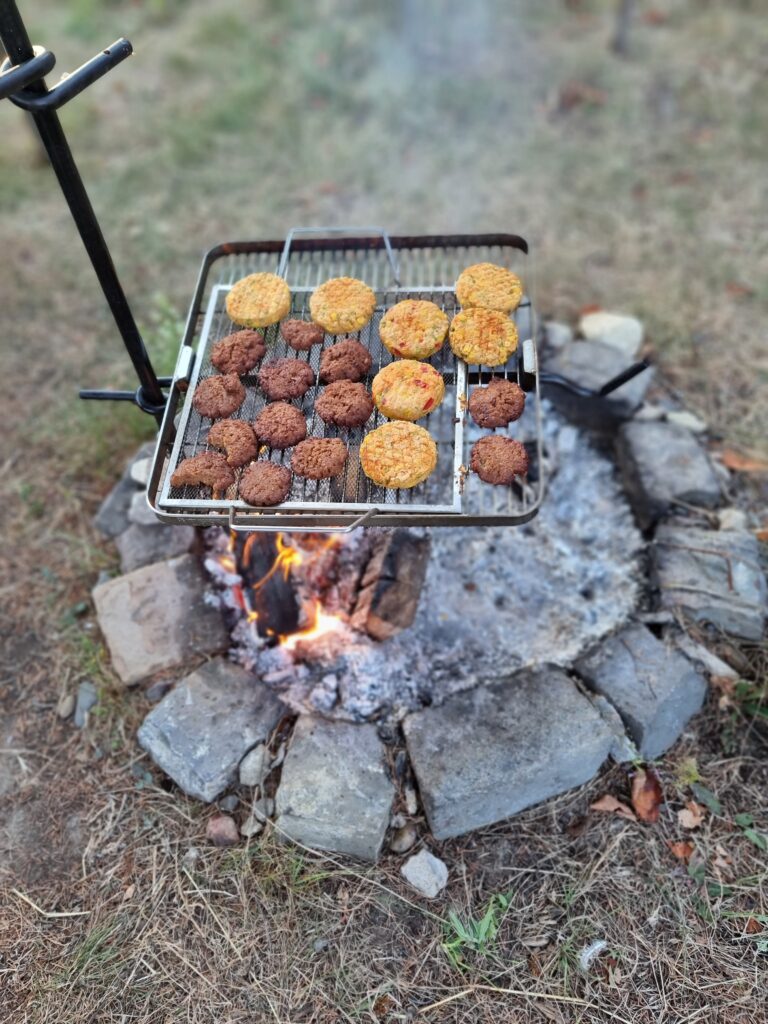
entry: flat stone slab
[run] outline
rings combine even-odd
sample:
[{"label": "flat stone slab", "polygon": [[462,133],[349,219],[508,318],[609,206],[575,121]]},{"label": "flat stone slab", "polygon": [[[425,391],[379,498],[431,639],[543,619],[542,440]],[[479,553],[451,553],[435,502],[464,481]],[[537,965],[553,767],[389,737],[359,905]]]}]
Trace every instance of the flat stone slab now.
[{"label": "flat stone slab", "polygon": [[184,554],[190,550],[195,540],[195,529],[190,526],[172,526],[156,523],[150,526],[132,524],[116,538],[115,542],[120,555],[122,572],[126,573],[158,561]]},{"label": "flat stone slab", "polygon": [[616,739],[596,708],[561,670],[549,668],[519,673],[507,681],[457,694],[440,706],[413,713],[404,719],[405,740],[432,832],[437,840],[452,837],[506,818],[541,801],[590,780],[609,753]]},{"label": "flat stone slab", "polygon": [[605,311],[598,311],[582,316],[579,326],[580,331],[586,339],[606,344],[620,351],[630,363],[635,358],[642,344],[644,337],[643,323],[634,317]]},{"label": "flat stone slab", "polygon": [[383,746],[373,725],[330,721],[314,716],[301,716],[296,723],[290,746],[283,765],[281,780],[276,799],[277,823],[287,836],[311,847],[340,853],[368,861],[375,861],[379,855],[389,821],[394,789],[385,767]]},{"label": "flat stone slab", "polygon": [[148,714],[138,732],[138,741],[162,770],[187,794],[205,802],[211,802],[237,780],[238,765],[247,752],[267,739],[285,711],[281,702],[263,683],[244,669],[220,658],[208,662],[182,680]]},{"label": "flat stone slab", "polygon": [[627,493],[641,526],[646,528],[669,511],[673,504],[678,501],[697,506],[714,507],[721,502],[721,486],[707,454],[690,431],[670,423],[658,421],[635,421],[621,426],[617,440],[617,456],[624,480]]},{"label": "flat stone slab", "polygon": [[96,586],[92,594],[100,627],[110,652],[114,669],[124,684],[136,683],[160,671],[181,666],[193,659],[211,655],[227,649],[229,638],[220,611],[205,602],[206,579],[198,561],[192,554],[182,556],[144,567]]},{"label": "flat stone slab", "polygon": [[592,688],[608,699],[618,711],[643,759],[654,759],[673,745],[690,719],[701,707],[707,691],[706,681],[686,657],[672,646],[659,641],[644,625],[629,626],[602,643],[596,651],[576,663],[576,669]]},{"label": "flat stone slab", "polygon": [[[574,422],[599,429],[606,426],[605,419],[616,421],[629,418],[642,403],[653,376],[653,370],[648,368],[600,401],[586,399],[560,387],[546,384],[545,394],[561,412]],[[597,390],[629,366],[634,360],[616,347],[601,341],[575,341],[547,355],[544,369],[557,373],[583,387]]]},{"label": "flat stone slab", "polygon": [[716,532],[698,528],[662,524],[657,531],[652,549],[655,574],[660,591],[660,603],[663,608],[678,609],[698,621],[705,621],[728,633],[753,640],[761,639],[766,617],[767,592],[765,575],[760,564],[758,542],[754,535],[746,531],[721,530]]}]

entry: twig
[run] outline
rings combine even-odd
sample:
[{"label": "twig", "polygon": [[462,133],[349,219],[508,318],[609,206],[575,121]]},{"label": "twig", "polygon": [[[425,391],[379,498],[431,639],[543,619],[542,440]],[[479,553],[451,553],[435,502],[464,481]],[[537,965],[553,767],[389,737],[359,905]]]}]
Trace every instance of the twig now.
[{"label": "twig", "polygon": [[478,983],[457,993],[455,993],[427,1006],[421,1008],[419,1012],[423,1014],[478,991],[486,991],[500,994],[517,996],[537,1000],[545,1000],[575,1005],[590,1009],[599,1009],[613,1019],[625,1024],[631,1024],[631,1022],[606,1008],[600,1008],[594,1003],[575,997],[546,993],[533,992]]},{"label": "twig", "polygon": [[89,915],[90,911],[86,910],[82,911],[63,911],[59,912],[43,910],[27,896],[13,887],[10,891],[29,905],[38,913],[45,918],[66,918]]}]

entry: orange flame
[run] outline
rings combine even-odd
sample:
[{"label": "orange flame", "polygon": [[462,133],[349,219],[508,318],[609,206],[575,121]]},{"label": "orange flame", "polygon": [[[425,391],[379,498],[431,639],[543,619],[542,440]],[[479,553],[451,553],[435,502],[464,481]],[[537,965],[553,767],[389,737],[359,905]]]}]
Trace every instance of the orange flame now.
[{"label": "orange flame", "polygon": [[310,625],[299,631],[279,637],[280,643],[289,650],[293,650],[299,641],[311,640],[338,630],[343,625],[343,620],[340,616],[330,615],[323,611],[320,601],[316,600],[311,615]]},{"label": "orange flame", "polygon": [[[277,555],[270,569],[262,578],[252,585],[252,590],[258,590],[281,568],[283,569],[284,577],[287,580],[292,568],[303,563],[303,557],[299,551],[286,543],[281,532],[276,536]],[[243,555],[248,556],[248,544]]]}]

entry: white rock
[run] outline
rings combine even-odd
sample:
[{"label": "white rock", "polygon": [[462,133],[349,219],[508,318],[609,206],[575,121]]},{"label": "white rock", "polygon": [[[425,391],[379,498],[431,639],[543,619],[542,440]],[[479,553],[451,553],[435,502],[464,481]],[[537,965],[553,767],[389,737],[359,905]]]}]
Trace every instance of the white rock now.
[{"label": "white rock", "polygon": [[690,411],[686,410],[674,410],[667,413],[666,419],[669,422],[689,430],[694,433],[703,433],[708,429],[706,423]]},{"label": "white rock", "polygon": [[239,766],[239,780],[241,785],[252,787],[261,785],[265,774],[265,766],[266,746],[263,744],[259,744],[246,754]]},{"label": "white rock", "polygon": [[252,814],[241,824],[240,829],[241,835],[247,838],[251,838],[260,834],[264,827],[264,823]]},{"label": "white rock", "polygon": [[413,787],[407,786],[404,790],[404,796],[408,815],[415,816],[418,811],[418,802],[416,793]]},{"label": "white rock", "polygon": [[645,403],[634,413],[634,419],[645,420],[659,420],[663,419],[665,415],[665,411],[662,407]]},{"label": "white rock", "polygon": [[434,898],[446,887],[448,876],[447,865],[424,848],[408,859],[401,867],[401,874],[410,885],[419,892],[429,898]]},{"label": "white rock", "polygon": [[557,350],[564,348],[573,341],[573,329],[567,324],[555,321],[549,321],[544,324],[547,344],[550,348]]},{"label": "white rock", "polygon": [[718,513],[719,528],[723,530],[748,530],[748,518],[746,514],[743,510],[736,508],[726,508]]},{"label": "white rock", "polygon": [[142,458],[133,463],[130,470],[130,475],[133,481],[142,487],[146,487],[148,483],[151,469],[152,461],[150,458]]},{"label": "white rock", "polygon": [[601,342],[619,350],[630,359],[636,355],[642,344],[644,336],[644,331],[642,323],[634,317],[607,312],[594,312],[581,317],[579,328],[582,335],[589,340]]},{"label": "white rock", "polygon": [[56,711],[57,715],[62,719],[66,719],[71,716],[75,708],[75,697],[73,693],[63,692],[60,697],[57,704]]},{"label": "white rock", "polygon": [[137,491],[132,498],[128,513],[128,517],[131,522],[142,526],[156,525],[158,520],[154,513],[147,503],[147,497],[145,491]]}]

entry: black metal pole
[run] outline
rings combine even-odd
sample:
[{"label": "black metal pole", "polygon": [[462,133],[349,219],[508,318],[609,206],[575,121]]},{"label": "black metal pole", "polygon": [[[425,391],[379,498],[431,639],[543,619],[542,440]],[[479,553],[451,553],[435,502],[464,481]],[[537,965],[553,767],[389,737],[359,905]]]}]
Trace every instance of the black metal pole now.
[{"label": "black metal pole", "polygon": [[[140,382],[139,394],[142,408],[152,413],[160,425],[166,401],[116,272],[110,253],[84,186],[56,112],[51,109],[31,112],[42,141],[126,348]],[[15,0],[0,0],[0,38],[11,62],[16,66],[34,58],[34,51]],[[43,96],[49,92],[43,79],[26,86],[28,92]]]}]

